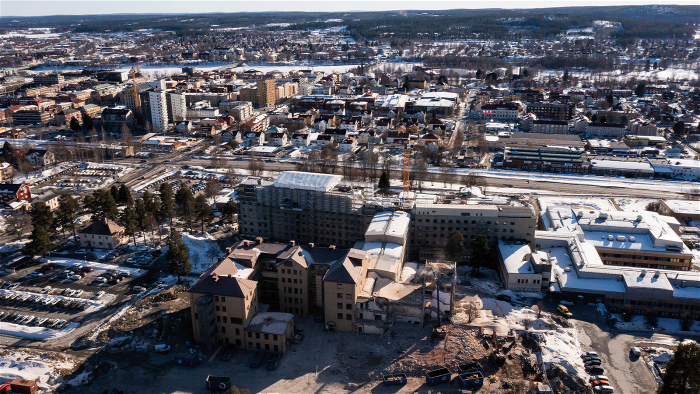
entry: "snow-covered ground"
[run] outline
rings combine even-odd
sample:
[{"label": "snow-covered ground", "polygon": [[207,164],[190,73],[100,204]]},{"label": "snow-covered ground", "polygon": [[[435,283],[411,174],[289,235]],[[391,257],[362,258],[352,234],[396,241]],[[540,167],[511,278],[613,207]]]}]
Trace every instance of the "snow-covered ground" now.
[{"label": "snow-covered ground", "polygon": [[689,331],[681,331],[681,321],[680,319],[664,318],[658,318],[657,328],[651,327],[647,324],[644,316],[632,316],[631,322],[624,322],[621,315],[617,314],[610,314],[619,320],[614,327],[619,330],[642,331],[651,331],[670,334],[685,334],[696,335],[700,334],[700,322],[694,321]]},{"label": "snow-covered ground", "polygon": [[649,203],[658,201],[658,199],[631,198],[630,198],[615,198],[615,201],[622,211],[629,212],[646,212],[646,207]]},{"label": "snow-covered ground", "polygon": [[[182,234],[182,239],[189,249],[190,263],[192,266],[192,274],[200,274],[207,270],[222,254],[221,249],[218,245],[218,243],[207,233],[196,235]],[[208,254],[213,255],[213,251],[216,251],[216,256],[212,258]]]},{"label": "snow-covered ground", "polygon": [[53,390],[62,380],[62,376],[61,371],[72,370],[76,364],[74,360],[62,354],[51,354],[51,356],[47,353],[37,354],[33,354],[22,351],[4,351],[0,358],[0,381],[5,382],[20,378],[36,381],[40,389]]},{"label": "snow-covered ground", "polygon": [[540,206],[540,211],[545,211],[548,206],[561,205],[569,205],[575,208],[583,207],[598,210],[614,211],[616,209],[609,199],[603,198],[575,197],[538,197],[537,200]]},{"label": "snow-covered ground", "polygon": [[0,322],[0,334],[10,336],[35,340],[46,340],[58,338],[64,336],[77,328],[81,324],[73,322],[69,324],[61,330],[55,330],[48,328],[22,325],[6,322]]}]

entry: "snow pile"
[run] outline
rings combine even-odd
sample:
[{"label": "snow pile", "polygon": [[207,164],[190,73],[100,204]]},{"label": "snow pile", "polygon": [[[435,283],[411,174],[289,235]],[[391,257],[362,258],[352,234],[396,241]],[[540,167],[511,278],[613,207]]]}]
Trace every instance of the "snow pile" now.
[{"label": "snow pile", "polygon": [[568,373],[576,375],[585,381],[588,379],[588,375],[585,371],[584,365],[580,356],[581,352],[580,343],[576,337],[574,329],[557,328],[557,330],[543,331],[544,338],[541,343],[543,360],[545,364],[558,365],[566,369]]},{"label": "snow pile", "polygon": [[20,351],[13,351],[2,355],[0,358],[0,381],[4,382],[13,380],[17,378],[32,380],[36,381],[40,388],[52,390],[56,387],[61,377],[59,370],[71,370],[74,366],[74,361],[62,355],[56,354],[55,357],[49,357],[45,354],[40,355],[32,354]]},{"label": "snow pile", "polygon": [[604,304],[600,303],[599,303],[597,304],[596,305],[596,310],[604,316],[608,315],[608,311]]},{"label": "snow pile", "polygon": [[84,372],[80,374],[79,374],[74,378],[70,380],[66,381],[66,384],[72,386],[78,386],[87,384],[89,381],[90,372]]},{"label": "snow pile", "polygon": [[56,330],[44,327],[28,326],[5,322],[0,322],[0,335],[4,335],[36,340],[46,340],[55,339],[64,336],[77,328],[81,324],[77,323],[71,323],[62,329],[60,330]]},{"label": "snow pile", "polygon": [[[199,235],[182,234],[182,239],[188,248],[189,249],[190,263],[192,266],[192,274],[200,274],[207,270],[211,265],[215,263],[222,254],[221,250],[217,242],[208,233],[204,233]],[[217,254],[215,258],[208,257],[208,250],[216,250]]]}]

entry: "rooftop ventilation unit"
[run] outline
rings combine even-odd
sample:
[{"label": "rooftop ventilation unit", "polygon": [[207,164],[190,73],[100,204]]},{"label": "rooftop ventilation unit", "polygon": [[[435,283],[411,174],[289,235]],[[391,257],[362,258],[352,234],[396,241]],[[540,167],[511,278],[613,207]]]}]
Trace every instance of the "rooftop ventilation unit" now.
[{"label": "rooftop ventilation unit", "polygon": [[608,234],[608,239],[609,241],[613,241],[614,237],[611,233],[609,236]]},{"label": "rooftop ventilation unit", "polygon": [[625,242],[626,240],[626,236],[622,235],[618,235],[617,237],[617,241],[621,242]]},{"label": "rooftop ventilation unit", "polygon": [[630,236],[629,239],[630,242],[635,242],[635,240],[636,240],[634,236]]}]

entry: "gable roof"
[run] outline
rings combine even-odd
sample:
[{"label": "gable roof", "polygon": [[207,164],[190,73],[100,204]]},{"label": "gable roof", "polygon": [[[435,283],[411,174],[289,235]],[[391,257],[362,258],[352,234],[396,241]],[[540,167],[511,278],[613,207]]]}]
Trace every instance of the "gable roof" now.
[{"label": "gable roof", "polygon": [[124,228],[113,221],[108,219],[104,219],[102,220],[96,221],[91,224],[87,227],[79,232],[81,234],[106,235],[113,235],[119,232],[124,231]]},{"label": "gable roof", "polygon": [[362,265],[362,257],[363,259],[362,251],[352,249],[347,252],[347,254],[345,258],[332,266],[331,267],[324,277],[324,281],[329,282],[341,283],[356,284],[361,276],[363,268]]}]

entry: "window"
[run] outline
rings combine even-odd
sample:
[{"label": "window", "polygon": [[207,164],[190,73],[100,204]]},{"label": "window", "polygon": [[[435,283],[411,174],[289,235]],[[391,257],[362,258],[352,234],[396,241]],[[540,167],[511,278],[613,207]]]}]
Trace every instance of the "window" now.
[{"label": "window", "polygon": [[346,320],[352,320],[352,315],[350,314],[346,314]]},{"label": "window", "polygon": [[337,316],[338,320],[343,320],[343,313],[338,313]]},{"label": "window", "polygon": [[252,338],[252,333],[250,332],[246,333],[248,334],[248,338]]},{"label": "window", "polygon": [[343,304],[341,303],[337,303],[337,309],[343,309]]},{"label": "window", "polygon": [[350,303],[346,304],[346,308],[347,310],[351,310],[352,308],[352,304],[348,304]]},{"label": "window", "polygon": [[219,296],[215,296],[214,299],[217,303],[219,300]]},{"label": "window", "polygon": [[264,338],[265,340],[269,340],[269,334],[265,333],[267,334],[264,334]]},{"label": "window", "polygon": [[337,293],[337,298],[342,299],[343,297],[343,293]]},{"label": "window", "polygon": [[221,322],[221,317],[220,316],[216,316],[216,320],[217,322]]},{"label": "window", "polygon": [[225,302],[225,298],[223,295],[221,298],[221,302]]},{"label": "window", "polygon": [[225,334],[226,330],[225,332],[225,327],[222,326],[221,328],[221,332]]},{"label": "window", "polygon": [[260,333],[255,333],[255,337],[256,339],[260,339]]},{"label": "window", "polygon": [[352,295],[350,294],[346,294],[346,299],[350,300],[352,299]]},{"label": "window", "polygon": [[227,318],[228,317],[224,316],[222,317],[223,323],[227,323]]}]

